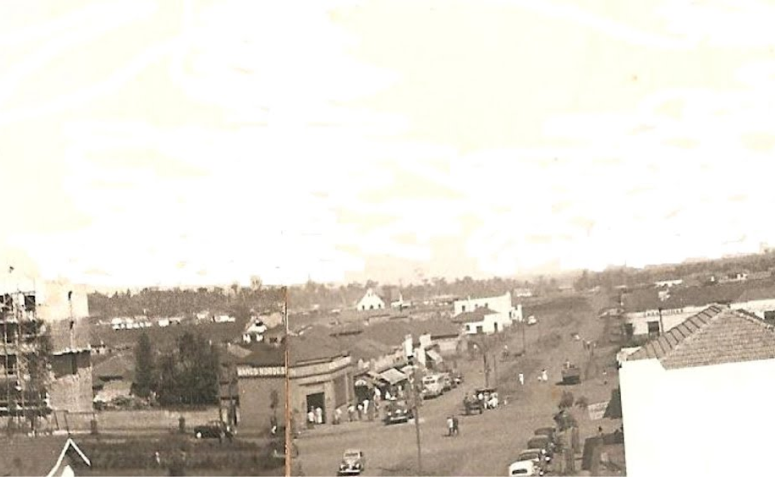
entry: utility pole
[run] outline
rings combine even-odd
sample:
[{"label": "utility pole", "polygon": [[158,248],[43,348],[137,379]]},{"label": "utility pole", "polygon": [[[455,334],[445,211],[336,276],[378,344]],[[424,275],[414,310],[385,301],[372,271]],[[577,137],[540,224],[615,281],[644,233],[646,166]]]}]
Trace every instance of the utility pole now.
[{"label": "utility pole", "polygon": [[285,389],[284,409],[285,413],[285,477],[292,477],[292,468],[291,463],[293,450],[292,433],[292,418],[289,400],[290,400],[290,381],[289,370],[290,364],[289,341],[288,303],[288,289],[286,285],[283,289],[284,296],[283,315],[285,337],[284,338],[284,343]]},{"label": "utility pole", "polygon": [[525,328],[526,324],[524,319],[523,317],[520,323],[521,323],[522,340],[522,344],[523,354],[526,354],[526,345]]},{"label": "utility pole", "polygon": [[420,397],[418,391],[418,369],[414,363],[414,357],[410,357],[410,363],[413,367],[411,384],[413,393],[413,400],[415,428],[416,434],[417,456],[417,462],[418,470],[417,475],[419,476],[423,475],[422,466],[421,438],[420,427],[419,404]]}]

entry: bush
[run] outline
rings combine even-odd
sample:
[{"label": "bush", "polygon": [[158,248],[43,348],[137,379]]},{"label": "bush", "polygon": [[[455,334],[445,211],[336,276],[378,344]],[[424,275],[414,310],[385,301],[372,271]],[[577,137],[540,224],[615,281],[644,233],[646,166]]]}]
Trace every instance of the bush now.
[{"label": "bush", "polygon": [[576,403],[575,403],[577,407],[581,409],[585,409],[588,407],[589,403],[588,398],[584,396],[577,398]]},{"label": "bush", "polygon": [[568,391],[563,392],[563,393],[559,403],[559,409],[567,409],[572,407],[574,403],[574,397],[572,393]]}]

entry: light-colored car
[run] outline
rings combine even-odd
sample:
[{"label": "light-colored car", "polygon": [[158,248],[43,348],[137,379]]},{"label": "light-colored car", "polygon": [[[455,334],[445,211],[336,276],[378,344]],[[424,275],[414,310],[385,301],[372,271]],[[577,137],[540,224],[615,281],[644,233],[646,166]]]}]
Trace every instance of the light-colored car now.
[{"label": "light-colored car", "polygon": [[526,460],[524,461],[518,461],[513,463],[509,466],[508,473],[510,477],[532,476],[536,476],[540,475],[539,470],[531,460]]},{"label": "light-colored car", "polygon": [[423,394],[423,398],[434,398],[440,396],[444,393],[444,380],[442,374],[434,374],[426,376],[422,379]]},{"label": "light-colored car", "polygon": [[536,320],[535,316],[531,315],[532,316],[528,317],[527,322],[528,325],[534,325],[538,323],[537,318]]},{"label": "light-colored car", "polygon": [[337,475],[341,476],[352,475],[360,475],[365,469],[365,457],[363,451],[356,449],[349,449],[344,452],[342,460],[339,467]]},{"label": "light-colored car", "polygon": [[542,475],[545,473],[546,465],[547,463],[545,459],[546,455],[544,449],[526,449],[519,453],[518,462],[527,461],[531,461],[534,465],[538,473],[535,475]]}]

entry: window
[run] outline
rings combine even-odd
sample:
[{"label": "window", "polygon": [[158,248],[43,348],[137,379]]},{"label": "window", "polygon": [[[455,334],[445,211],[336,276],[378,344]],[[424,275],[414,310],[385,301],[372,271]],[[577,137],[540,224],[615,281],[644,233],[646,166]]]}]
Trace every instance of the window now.
[{"label": "window", "polygon": [[483,333],[484,329],[483,325],[477,325],[476,328],[476,333]]},{"label": "window", "polygon": [[462,305],[462,312],[465,312],[466,310],[466,305]]},{"label": "window", "polygon": [[631,339],[634,334],[634,327],[632,323],[625,323],[623,326],[624,333],[627,339]]},{"label": "window", "polygon": [[765,311],[764,314],[764,319],[765,323],[772,325],[775,325],[775,310],[771,310],[773,311]]},{"label": "window", "polygon": [[659,321],[650,321],[648,322],[647,323],[648,329],[648,333],[649,335],[658,334],[660,333],[660,328]]}]

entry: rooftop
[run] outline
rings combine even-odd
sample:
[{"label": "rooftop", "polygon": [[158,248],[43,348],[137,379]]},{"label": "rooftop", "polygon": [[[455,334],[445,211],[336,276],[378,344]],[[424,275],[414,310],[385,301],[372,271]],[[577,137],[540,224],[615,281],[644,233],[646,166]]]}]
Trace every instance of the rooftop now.
[{"label": "rooftop", "polygon": [[[635,290],[623,296],[624,308],[626,312],[638,312],[650,310],[683,308],[689,306],[704,306],[716,303],[731,303],[740,300],[741,296],[747,292],[752,293],[757,289],[752,287],[750,283],[740,282],[730,282],[711,285],[671,289],[668,296],[665,300],[660,300],[658,291],[655,287]],[[775,298],[775,289],[771,289],[773,293],[769,298]]]},{"label": "rooftop", "polygon": [[100,363],[93,366],[92,371],[93,379],[101,379],[105,380],[114,379],[124,379],[130,381],[134,379],[135,366],[134,357],[127,353],[121,353],[111,357]]},{"label": "rooftop", "polygon": [[[306,333],[302,336],[293,336],[286,340],[289,347],[289,357],[290,365],[294,366],[329,361],[348,355],[341,343],[323,333]],[[256,366],[283,366],[285,362],[284,346],[274,346],[263,343],[257,343],[247,348],[251,353],[238,360],[238,364],[244,364]]]},{"label": "rooftop", "polygon": [[649,342],[627,358],[627,361],[650,359],[658,359],[665,369],[675,369],[769,359],[775,359],[775,329],[749,313],[743,313],[719,306],[711,306],[656,339]]},{"label": "rooftop", "polygon": [[492,314],[496,314],[498,313],[492,310],[487,307],[482,307],[473,311],[465,312],[459,314],[453,317],[451,320],[454,323],[462,323],[475,322],[483,320],[485,316]]},{"label": "rooftop", "polygon": [[37,476],[48,475],[59,463],[59,459],[66,452],[78,455],[90,466],[90,463],[71,439],[66,436],[41,436],[32,438],[25,436],[16,436],[11,438],[5,437],[0,438],[0,471],[2,475],[25,476]]}]

